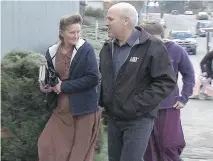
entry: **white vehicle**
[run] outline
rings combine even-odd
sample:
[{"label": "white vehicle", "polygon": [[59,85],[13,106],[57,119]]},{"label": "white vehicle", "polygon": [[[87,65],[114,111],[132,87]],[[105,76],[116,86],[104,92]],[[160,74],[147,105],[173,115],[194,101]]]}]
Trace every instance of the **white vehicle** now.
[{"label": "white vehicle", "polygon": [[185,11],[185,13],[183,14],[188,15],[193,15],[193,11]]},{"label": "white vehicle", "polygon": [[199,20],[208,20],[208,13],[206,12],[200,12],[198,13],[196,18]]},{"label": "white vehicle", "polygon": [[206,35],[206,31],[202,29],[205,28],[212,28],[213,26],[213,22],[212,21],[208,21],[202,20],[203,21],[198,21],[196,25],[196,34],[201,37],[205,37]]}]

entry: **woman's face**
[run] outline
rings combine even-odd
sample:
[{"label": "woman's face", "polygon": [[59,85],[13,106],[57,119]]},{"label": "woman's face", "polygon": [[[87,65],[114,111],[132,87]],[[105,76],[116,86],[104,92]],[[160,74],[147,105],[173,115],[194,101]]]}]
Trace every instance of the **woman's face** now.
[{"label": "woman's face", "polygon": [[81,27],[82,26],[78,23],[76,24],[72,24],[66,27],[66,29],[60,33],[64,40],[64,42],[65,44],[76,45],[80,37]]}]

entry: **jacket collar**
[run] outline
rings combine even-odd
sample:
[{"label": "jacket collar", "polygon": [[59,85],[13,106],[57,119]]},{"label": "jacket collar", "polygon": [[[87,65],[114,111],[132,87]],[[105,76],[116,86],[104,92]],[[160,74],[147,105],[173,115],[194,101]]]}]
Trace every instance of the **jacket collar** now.
[{"label": "jacket collar", "polygon": [[[139,31],[139,40],[135,40],[138,42],[135,44],[142,44],[146,42],[150,37],[150,34],[147,32],[142,28],[138,26],[136,26],[135,29]],[[107,44],[113,42],[115,42],[115,39],[110,39],[112,40],[108,40],[104,43]]]},{"label": "jacket collar", "polygon": [[[62,42],[60,40],[58,43],[53,45],[54,46],[49,47],[49,53],[52,59],[54,57],[58,49]],[[77,43],[75,47],[73,52],[78,50],[85,42],[85,40],[81,38],[80,38]]]},{"label": "jacket collar", "polygon": [[[55,56],[58,49],[62,42],[60,41],[56,44],[55,44],[49,48],[49,53],[53,63],[54,68],[55,66]],[[77,43],[75,47],[74,48],[72,55],[72,57],[70,63],[71,63],[77,52],[80,47],[84,45],[85,41],[84,39],[80,38]]]}]

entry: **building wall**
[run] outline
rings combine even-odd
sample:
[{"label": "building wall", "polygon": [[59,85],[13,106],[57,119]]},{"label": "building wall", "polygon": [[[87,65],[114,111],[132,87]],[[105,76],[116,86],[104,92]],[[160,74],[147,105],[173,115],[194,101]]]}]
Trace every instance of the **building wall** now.
[{"label": "building wall", "polygon": [[79,13],[79,1],[32,1],[1,1],[1,57],[7,53],[12,50],[26,50],[39,52],[44,53],[47,49],[47,48],[58,40],[58,27],[60,19],[63,15],[68,14]]}]

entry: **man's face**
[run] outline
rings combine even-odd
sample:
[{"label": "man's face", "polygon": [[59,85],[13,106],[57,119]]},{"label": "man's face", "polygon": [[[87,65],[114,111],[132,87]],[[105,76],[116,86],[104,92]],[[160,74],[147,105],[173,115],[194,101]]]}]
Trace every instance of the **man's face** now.
[{"label": "man's face", "polygon": [[124,19],[120,13],[120,10],[118,9],[112,8],[108,10],[107,15],[107,20],[108,32],[108,36],[111,38],[118,38],[123,34],[124,26],[125,22]]}]

